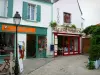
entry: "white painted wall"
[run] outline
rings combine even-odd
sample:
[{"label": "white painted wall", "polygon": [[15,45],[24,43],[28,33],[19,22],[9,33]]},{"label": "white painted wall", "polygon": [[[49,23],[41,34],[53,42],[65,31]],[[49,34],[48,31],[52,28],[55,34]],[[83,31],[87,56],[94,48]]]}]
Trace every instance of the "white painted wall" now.
[{"label": "white painted wall", "polygon": [[57,21],[57,17],[58,13],[57,12],[57,8],[59,8],[59,16],[60,24],[58,25],[62,25],[63,23],[63,12],[66,12],[71,13],[71,20],[72,24],[75,24],[77,26],[75,27],[81,28],[81,15],[77,2],[77,0],[60,0],[54,4],[53,7],[53,12],[54,10],[53,16],[53,20],[56,21]]},{"label": "white painted wall", "polygon": [[[77,0],[60,0],[54,4],[53,7],[53,21],[56,21],[57,23],[57,17],[58,13],[57,12],[57,8],[59,8],[59,18],[60,22],[59,25],[63,25],[63,12],[66,12],[71,13],[71,20],[72,24],[75,24],[77,26],[75,27],[81,28],[81,21],[82,23],[81,15],[77,2]],[[48,28],[48,32],[49,30],[48,35],[48,50],[47,54],[49,55],[53,55],[53,52],[50,52],[50,44],[53,44],[53,40],[54,42],[52,34],[50,31],[52,29]],[[51,39],[51,43],[50,41]]]},{"label": "white painted wall", "polygon": [[[50,24],[52,17],[51,19],[52,15],[52,11],[51,13],[52,7],[52,5],[51,4],[47,4],[42,2],[31,0],[14,0],[13,5],[14,5],[13,8],[13,17],[15,14],[17,10],[22,17],[23,2],[24,1],[32,4],[33,3],[34,4],[41,5],[41,21],[39,22],[32,22],[24,20],[21,20],[21,24],[24,25],[34,26],[41,27],[46,27],[46,29],[49,25],[49,22]],[[47,41],[47,52],[48,54],[50,47],[49,49],[51,42],[51,35],[50,37],[51,32],[50,27],[47,32],[48,32],[47,35],[47,39],[50,39],[48,40]],[[13,18],[0,18],[0,22],[9,23],[13,23]],[[19,40],[23,40],[25,41],[26,35],[21,35],[19,35],[18,38]],[[22,36],[25,38],[23,39],[22,38]]]},{"label": "white painted wall", "polygon": [[[23,7],[22,9],[23,5],[23,1],[35,4],[40,5],[41,5],[41,22],[35,23],[37,22],[33,22],[22,20],[21,19],[21,24],[24,25],[34,26],[43,27],[48,27],[48,26],[51,21],[51,4],[47,4],[42,2],[37,1],[39,2],[32,0],[14,0],[13,5],[14,3],[13,10],[13,17],[17,10],[22,17],[22,11]],[[13,23],[13,19],[11,18],[0,18],[0,22],[9,23]]]},{"label": "white painted wall", "polygon": [[48,27],[47,36],[47,55],[53,55],[53,51],[50,51],[50,45],[54,43],[52,43],[53,41],[53,39],[52,30],[50,26]]}]

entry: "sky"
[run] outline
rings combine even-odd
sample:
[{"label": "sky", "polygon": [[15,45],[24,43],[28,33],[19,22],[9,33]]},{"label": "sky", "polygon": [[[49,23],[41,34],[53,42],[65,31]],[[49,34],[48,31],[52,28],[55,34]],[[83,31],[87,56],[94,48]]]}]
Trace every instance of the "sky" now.
[{"label": "sky", "polygon": [[100,23],[100,0],[79,0],[80,6],[83,13],[83,17],[85,20],[84,24],[84,28],[90,25],[94,25]]}]

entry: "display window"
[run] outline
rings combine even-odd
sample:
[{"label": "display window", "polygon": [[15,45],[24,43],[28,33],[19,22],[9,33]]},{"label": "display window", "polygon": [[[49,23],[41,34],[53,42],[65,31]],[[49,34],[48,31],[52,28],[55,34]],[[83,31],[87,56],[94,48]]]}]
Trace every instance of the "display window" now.
[{"label": "display window", "polygon": [[15,37],[14,33],[0,32],[0,55],[7,55],[11,53],[9,52],[14,52],[14,49]]},{"label": "display window", "polygon": [[39,51],[46,50],[47,46],[47,41],[46,36],[39,36],[38,39],[38,47]]}]

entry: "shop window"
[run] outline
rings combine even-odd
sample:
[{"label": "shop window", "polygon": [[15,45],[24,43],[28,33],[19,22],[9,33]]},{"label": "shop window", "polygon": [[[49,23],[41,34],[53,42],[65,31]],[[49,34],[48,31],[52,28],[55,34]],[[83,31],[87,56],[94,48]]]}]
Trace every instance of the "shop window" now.
[{"label": "shop window", "polygon": [[46,50],[47,46],[47,41],[45,36],[39,36],[38,39],[38,47],[39,51]]},{"label": "shop window", "polygon": [[0,55],[6,55],[11,54],[9,53],[14,51],[14,34],[10,33],[6,33],[2,32],[0,34]]},{"label": "shop window", "polygon": [[73,50],[74,46],[74,39],[72,38],[70,38],[70,52],[73,52],[74,48]]},{"label": "shop window", "polygon": [[8,4],[8,0],[0,0],[0,16],[5,17],[7,17],[7,10]]},{"label": "shop window", "polygon": [[74,40],[74,51],[78,51],[78,39],[77,36]]},{"label": "shop window", "polygon": [[31,20],[36,20],[36,5],[30,4],[28,4],[28,19]]},{"label": "shop window", "polygon": [[67,52],[68,52],[68,48],[69,42],[68,41],[68,37],[64,37],[64,51]]},{"label": "shop window", "polygon": [[64,12],[64,23],[66,24],[67,23],[71,23],[71,14],[69,13]]}]

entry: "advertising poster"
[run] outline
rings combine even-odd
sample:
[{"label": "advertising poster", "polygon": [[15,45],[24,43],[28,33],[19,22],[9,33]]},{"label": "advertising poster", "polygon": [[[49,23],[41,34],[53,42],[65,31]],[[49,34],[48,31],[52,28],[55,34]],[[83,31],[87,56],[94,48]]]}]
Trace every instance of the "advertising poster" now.
[{"label": "advertising poster", "polygon": [[24,53],[25,45],[24,41],[18,41],[18,58],[19,64],[20,74],[23,70],[23,63]]}]

